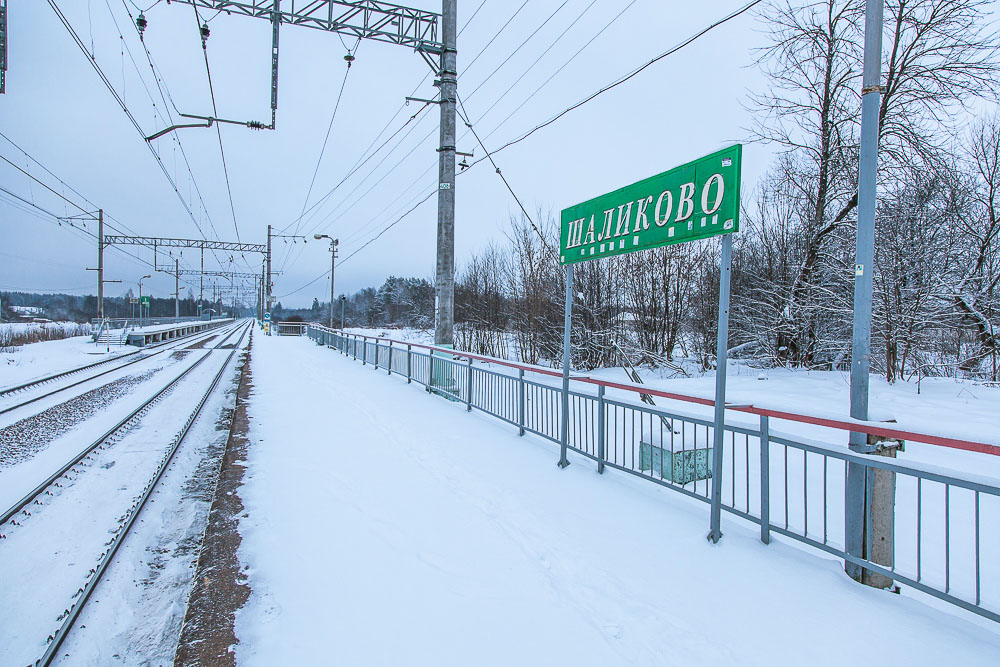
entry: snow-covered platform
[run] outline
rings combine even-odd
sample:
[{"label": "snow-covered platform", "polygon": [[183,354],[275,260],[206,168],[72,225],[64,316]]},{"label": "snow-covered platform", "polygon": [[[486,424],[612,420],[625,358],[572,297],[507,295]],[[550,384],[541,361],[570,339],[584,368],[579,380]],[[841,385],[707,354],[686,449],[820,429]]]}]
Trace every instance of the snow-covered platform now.
[{"label": "snow-covered platform", "polygon": [[243,502],[241,558],[253,592],[237,619],[237,658],[240,665],[307,664],[430,664],[441,665],[578,664],[929,664],[994,665],[1000,652],[1000,628],[989,621],[929,602],[860,586],[844,576],[841,562],[777,539],[763,546],[757,526],[724,517],[724,539],[715,546],[706,541],[707,515],[704,504],[611,471],[600,477],[589,460],[571,455],[572,466],[560,471],[556,447],[433,395],[305,339],[256,336],[252,356],[251,443]]},{"label": "snow-covered platform", "polygon": [[150,344],[169,340],[216,328],[235,321],[229,318],[210,320],[197,320],[185,322],[151,326],[133,329],[128,333],[127,344],[141,347]]}]

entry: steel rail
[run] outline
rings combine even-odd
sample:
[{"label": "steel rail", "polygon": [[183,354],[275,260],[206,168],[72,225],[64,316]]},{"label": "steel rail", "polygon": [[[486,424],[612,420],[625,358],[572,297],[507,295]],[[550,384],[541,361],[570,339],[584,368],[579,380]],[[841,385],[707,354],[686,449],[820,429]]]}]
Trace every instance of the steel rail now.
[{"label": "steel rail", "polygon": [[[90,381],[112,372],[118,371],[131,365],[144,361],[164,352],[174,349],[166,346],[177,343],[189,344],[198,340],[189,340],[189,337],[203,335],[205,340],[226,330],[222,329],[208,332],[200,332],[186,336],[180,339],[174,339],[162,342],[148,347],[163,347],[156,352],[132,359],[123,364],[114,367],[72,383],[0,410],[0,415],[16,410],[35,402]],[[124,357],[130,357],[136,352],[99,363],[106,363],[118,360]],[[50,376],[51,379],[57,379],[57,376]],[[42,385],[48,381],[37,383]],[[30,384],[25,386],[30,389]],[[71,374],[79,371],[71,371]]]},{"label": "steel rail", "polygon": [[[99,564],[94,568],[87,584],[78,593],[80,599],[73,603],[59,628],[51,635],[51,639],[45,652],[35,664],[40,667],[46,667],[51,664],[65,639],[72,628],[89,598],[100,582],[125,538],[137,519],[194,423],[217,386],[237,351],[241,349],[242,340],[252,328],[252,324],[246,324],[240,337],[194,410],[188,417],[182,429],[161,461],[151,481],[147,483],[142,496],[127,512],[127,519],[115,532],[108,549],[102,554]],[[198,363],[211,356],[206,354]]]},{"label": "steel rail", "polygon": [[[23,511],[29,516],[25,508],[58,479],[88,456],[95,450],[116,437],[121,435],[142,418],[154,403],[158,402],[167,392],[210,356],[211,351],[204,355],[128,415],[91,444],[86,447],[58,470],[0,515],[0,526],[13,519],[18,513]],[[236,326],[212,349],[216,349],[241,328]],[[242,324],[241,327],[248,327],[248,324]]]},{"label": "steel rail", "polygon": [[[188,341],[191,337],[203,334],[219,334],[218,330],[213,330],[197,332],[183,337],[153,344],[138,350],[93,363],[71,369],[40,378],[15,386],[0,389],[0,399],[63,378],[104,365],[132,357],[152,348],[157,348],[181,341]],[[117,369],[153,356],[165,350],[161,350],[152,354],[145,355],[113,369]],[[37,399],[33,399],[12,408],[0,410],[0,414],[20,406],[25,405]],[[106,371],[81,381],[82,382],[98,377],[110,371]],[[58,391],[75,386],[80,382],[60,388]]]}]

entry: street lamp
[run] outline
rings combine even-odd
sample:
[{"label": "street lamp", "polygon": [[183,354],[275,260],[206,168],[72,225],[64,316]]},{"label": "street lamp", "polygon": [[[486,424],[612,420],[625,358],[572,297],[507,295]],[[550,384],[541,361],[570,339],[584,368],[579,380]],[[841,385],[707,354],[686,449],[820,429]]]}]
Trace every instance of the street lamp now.
[{"label": "street lamp", "polygon": [[139,296],[139,323],[140,329],[142,326],[142,321],[143,317],[142,312],[142,280],[153,277],[149,274],[148,274],[141,277],[138,282]]},{"label": "street lamp", "polygon": [[329,326],[332,330],[334,326],[333,304],[335,300],[334,272],[335,268],[335,260],[337,256],[337,248],[339,244],[339,240],[331,237],[325,234],[314,234],[314,239],[318,240],[325,239],[330,239],[331,263],[331,282],[329,322]]}]

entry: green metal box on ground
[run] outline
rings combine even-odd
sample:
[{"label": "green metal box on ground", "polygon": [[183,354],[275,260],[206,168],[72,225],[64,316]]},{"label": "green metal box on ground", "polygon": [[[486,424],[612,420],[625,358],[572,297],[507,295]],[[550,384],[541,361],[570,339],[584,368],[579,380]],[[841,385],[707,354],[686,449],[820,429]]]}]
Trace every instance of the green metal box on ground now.
[{"label": "green metal box on ground", "polygon": [[710,466],[711,457],[714,448],[671,451],[660,447],[656,447],[646,442],[640,442],[640,471],[651,471],[662,478],[677,484],[685,484],[698,480],[708,479],[712,477]]}]

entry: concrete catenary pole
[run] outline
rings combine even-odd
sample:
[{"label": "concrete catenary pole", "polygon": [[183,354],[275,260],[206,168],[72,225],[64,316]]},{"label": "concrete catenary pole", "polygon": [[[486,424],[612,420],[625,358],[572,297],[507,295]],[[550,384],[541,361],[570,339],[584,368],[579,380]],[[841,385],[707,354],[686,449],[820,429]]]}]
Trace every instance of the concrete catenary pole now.
[{"label": "concrete catenary pole", "polygon": [[456,119],[457,89],[457,0],[442,0],[442,40],[443,48],[440,59],[440,134],[436,277],[435,344],[450,347],[454,344],[454,249]]},{"label": "concrete catenary pole", "polygon": [[[866,0],[864,64],[862,87],[862,122],[861,129],[858,198],[858,220],[856,236],[856,256],[851,369],[850,414],[853,419],[868,420],[873,270],[873,258],[878,148],[883,11],[884,0]],[[846,493],[846,547],[849,554],[862,558],[864,548],[866,480],[866,466],[849,463]],[[850,432],[849,447],[856,452],[871,453],[865,433]],[[862,575],[861,567],[847,562],[844,567],[849,575],[860,581]]]},{"label": "concrete catenary pole", "polygon": [[98,318],[103,320],[104,314],[104,277],[103,273],[104,235],[104,226],[103,209],[99,209],[98,216],[98,265],[97,269],[98,283],[98,291],[97,302]]}]

